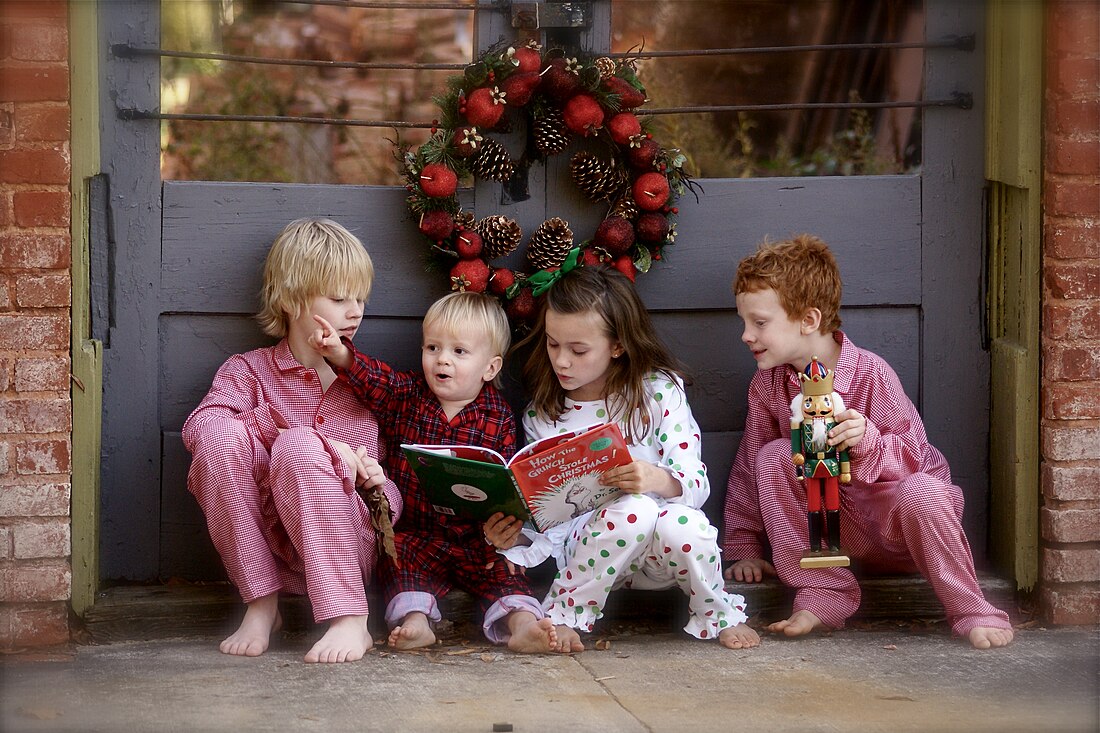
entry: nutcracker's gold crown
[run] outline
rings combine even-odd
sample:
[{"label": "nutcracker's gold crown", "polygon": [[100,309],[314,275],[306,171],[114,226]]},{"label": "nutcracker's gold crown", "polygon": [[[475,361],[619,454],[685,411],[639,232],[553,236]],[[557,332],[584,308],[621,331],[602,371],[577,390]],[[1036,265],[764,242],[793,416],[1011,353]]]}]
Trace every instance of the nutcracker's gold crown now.
[{"label": "nutcracker's gold crown", "polygon": [[807,396],[818,396],[831,394],[834,390],[834,373],[821,364],[815,355],[800,377],[802,393]]}]

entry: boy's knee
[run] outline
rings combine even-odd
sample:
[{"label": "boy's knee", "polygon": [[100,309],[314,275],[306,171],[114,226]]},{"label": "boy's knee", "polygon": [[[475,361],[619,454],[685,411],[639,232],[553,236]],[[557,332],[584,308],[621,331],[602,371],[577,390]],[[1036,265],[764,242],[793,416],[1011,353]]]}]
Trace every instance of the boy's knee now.
[{"label": "boy's knee", "polygon": [[209,425],[196,440],[192,448],[192,463],[207,464],[220,464],[239,461],[246,456],[251,456],[252,450],[251,438],[243,423],[237,420],[223,420]]},{"label": "boy's knee", "polygon": [[793,469],[791,444],[790,440],[778,439],[765,444],[760,450],[757,456],[756,467],[756,474],[758,478],[762,476],[771,477],[789,472],[793,475]]},{"label": "boy's knee", "polygon": [[285,431],[278,436],[272,445],[270,457],[270,472],[274,476],[286,473],[297,475],[304,471],[310,471],[319,466],[322,462],[331,464],[333,459],[327,455],[322,438],[310,427],[295,427]]},{"label": "boy's knee", "polygon": [[897,487],[897,509],[904,515],[926,515],[931,512],[949,512],[960,515],[962,510],[961,492],[954,486],[926,473],[914,473],[902,480]]}]

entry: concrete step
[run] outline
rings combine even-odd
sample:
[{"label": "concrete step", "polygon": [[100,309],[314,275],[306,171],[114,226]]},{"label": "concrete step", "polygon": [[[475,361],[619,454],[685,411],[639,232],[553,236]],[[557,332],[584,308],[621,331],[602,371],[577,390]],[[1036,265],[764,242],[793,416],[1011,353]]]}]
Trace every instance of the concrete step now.
[{"label": "concrete step", "polygon": [[[120,585],[102,591],[84,619],[84,640],[94,643],[175,638],[212,637],[230,633],[238,624],[243,609],[235,589],[229,583],[192,583],[180,582],[161,585]],[[862,578],[862,604],[855,620],[872,622],[887,620],[933,622],[944,618],[943,609],[927,582],[917,575]],[[671,628],[683,626],[687,608],[678,589],[655,592],[624,590],[613,593],[603,623],[641,623]],[[727,590],[745,597],[752,624],[765,623],[787,616],[794,593],[773,580],[758,584],[728,583]],[[978,577],[987,600],[1009,613],[1014,622],[1019,620],[1015,588],[1010,581],[987,575]],[[448,595],[441,604],[443,615],[459,630],[479,622],[472,598],[459,590]],[[307,599],[289,596],[281,605],[286,633],[304,633],[312,627],[312,615]],[[381,598],[369,597],[372,610],[371,625],[376,637],[383,632]]]}]

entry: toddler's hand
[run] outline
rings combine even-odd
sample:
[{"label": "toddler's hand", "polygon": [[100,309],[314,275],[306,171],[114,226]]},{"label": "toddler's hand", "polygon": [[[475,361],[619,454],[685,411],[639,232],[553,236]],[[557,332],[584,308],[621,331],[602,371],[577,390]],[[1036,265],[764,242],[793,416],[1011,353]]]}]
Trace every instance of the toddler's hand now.
[{"label": "toddler's hand", "polygon": [[772,562],[759,558],[750,558],[737,561],[724,571],[724,579],[750,583],[761,582],[765,576],[775,576],[776,572]]},{"label": "toddler's hand", "polygon": [[523,522],[512,516],[506,516],[500,512],[496,512],[483,524],[483,533],[487,542],[498,549],[508,549],[515,545],[520,536]]},{"label": "toddler's hand", "polygon": [[[525,575],[525,566],[517,565],[505,557],[503,559],[506,564],[509,575],[513,576],[517,575]],[[485,569],[490,571],[496,564],[496,559],[486,564]]]},{"label": "toddler's hand", "polygon": [[314,314],[313,318],[319,327],[311,332],[307,339],[309,345],[331,363],[342,368],[348,368],[351,364],[351,353],[341,340],[337,331],[321,316]]},{"label": "toddler's hand", "polygon": [[828,444],[835,447],[839,450],[849,449],[855,446],[861,441],[866,429],[866,418],[855,409],[847,409],[835,415],[838,424],[828,433]]}]

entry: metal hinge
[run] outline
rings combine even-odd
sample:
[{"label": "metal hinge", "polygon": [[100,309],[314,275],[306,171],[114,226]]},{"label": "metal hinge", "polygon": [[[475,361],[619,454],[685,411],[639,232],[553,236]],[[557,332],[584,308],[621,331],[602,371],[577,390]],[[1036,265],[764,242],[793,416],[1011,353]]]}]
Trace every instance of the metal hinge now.
[{"label": "metal hinge", "polygon": [[512,28],[528,30],[551,28],[587,28],[591,21],[591,2],[511,2]]}]

